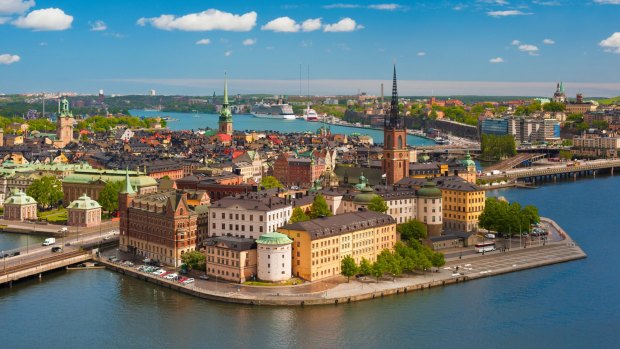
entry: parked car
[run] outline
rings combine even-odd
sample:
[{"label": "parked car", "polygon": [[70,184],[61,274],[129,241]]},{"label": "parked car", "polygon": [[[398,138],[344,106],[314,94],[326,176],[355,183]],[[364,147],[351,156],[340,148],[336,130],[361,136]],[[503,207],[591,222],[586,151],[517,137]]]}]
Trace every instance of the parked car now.
[{"label": "parked car", "polygon": [[160,269],[156,270],[152,273],[158,276],[162,275],[163,274],[167,272],[163,269]]},{"label": "parked car", "polygon": [[20,255],[20,251],[16,251],[12,253],[11,256],[16,256]]},{"label": "parked car", "polygon": [[209,280],[209,277],[206,275],[201,275],[197,277],[200,279],[205,280]]},{"label": "parked car", "polygon": [[170,273],[172,274],[167,274],[165,277],[165,278],[170,280],[174,279],[178,277],[178,274],[174,273]]},{"label": "parked car", "polygon": [[189,278],[181,282],[185,285],[188,285],[195,282],[195,279],[193,278]]},{"label": "parked car", "polygon": [[484,235],[486,237],[484,238],[491,239],[495,239],[496,236],[494,235],[496,234],[488,233]]},{"label": "parked car", "polygon": [[56,246],[54,247],[52,247],[51,250],[52,253],[59,252],[63,251],[62,250],[62,247]]},{"label": "parked car", "polygon": [[180,276],[177,281],[180,283],[182,283],[187,280],[189,279],[189,278],[181,276]]}]

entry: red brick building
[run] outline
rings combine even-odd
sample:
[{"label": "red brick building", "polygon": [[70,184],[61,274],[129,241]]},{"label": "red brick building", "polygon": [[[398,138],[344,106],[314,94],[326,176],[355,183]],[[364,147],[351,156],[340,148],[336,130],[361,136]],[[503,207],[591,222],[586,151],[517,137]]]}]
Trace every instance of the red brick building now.
[{"label": "red brick building", "polygon": [[308,187],[312,186],[313,181],[320,178],[326,170],[326,164],[324,159],[297,158],[290,154],[281,154],[274,163],[273,172],[274,176],[285,186],[293,186]]}]

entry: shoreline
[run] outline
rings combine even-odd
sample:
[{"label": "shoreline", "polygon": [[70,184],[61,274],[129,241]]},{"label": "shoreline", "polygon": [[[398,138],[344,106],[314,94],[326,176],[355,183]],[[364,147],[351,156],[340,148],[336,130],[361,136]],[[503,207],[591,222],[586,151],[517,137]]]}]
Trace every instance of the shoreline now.
[{"label": "shoreline", "polygon": [[465,256],[461,259],[456,258],[448,260],[446,265],[437,271],[413,276],[409,275],[388,281],[384,278],[379,282],[364,282],[357,280],[339,283],[334,287],[306,293],[283,293],[279,292],[294,290],[294,286],[284,287],[254,288],[263,291],[273,291],[268,293],[246,293],[249,289],[242,285],[231,285],[238,291],[223,291],[207,289],[191,285],[187,286],[152,275],[139,272],[133,268],[112,263],[103,258],[96,259],[107,269],[173,290],[204,299],[230,303],[250,305],[279,306],[335,305],[379,298],[387,296],[404,294],[433,287],[440,287],[488,277],[587,258],[585,253],[555,221],[541,217],[541,221],[546,222],[554,227],[565,239],[558,242],[549,242],[542,246],[514,249],[506,253],[497,252],[480,255]]}]

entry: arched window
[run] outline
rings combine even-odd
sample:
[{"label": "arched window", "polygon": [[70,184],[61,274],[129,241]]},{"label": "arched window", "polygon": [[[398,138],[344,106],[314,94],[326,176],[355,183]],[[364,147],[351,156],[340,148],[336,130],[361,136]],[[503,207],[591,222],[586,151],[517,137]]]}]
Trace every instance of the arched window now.
[{"label": "arched window", "polygon": [[402,149],[403,147],[403,142],[402,135],[399,135],[398,138],[398,149]]}]

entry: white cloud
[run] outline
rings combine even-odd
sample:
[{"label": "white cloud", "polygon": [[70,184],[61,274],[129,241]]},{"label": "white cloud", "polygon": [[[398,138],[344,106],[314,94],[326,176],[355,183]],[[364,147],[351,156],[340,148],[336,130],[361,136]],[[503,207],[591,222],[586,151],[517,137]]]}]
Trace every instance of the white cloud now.
[{"label": "white cloud", "polygon": [[31,29],[38,31],[59,31],[69,29],[73,21],[73,16],[67,15],[63,10],[56,8],[49,8],[45,9],[41,9],[32,11],[25,16],[22,16],[11,23],[20,28]]},{"label": "white cloud", "polygon": [[211,40],[209,39],[201,39],[196,42],[196,45],[209,45],[211,42]]},{"label": "white cloud", "polygon": [[352,4],[334,3],[336,4],[332,4],[323,6],[323,8],[328,9],[347,9],[358,8],[362,6],[356,4]]},{"label": "white cloud", "polygon": [[497,18],[512,16],[532,15],[532,13],[526,13],[519,10],[506,10],[502,11],[491,11],[487,12],[487,15]]},{"label": "white cloud", "polygon": [[5,54],[1,54],[0,57],[0,64],[8,65],[14,63],[19,62],[21,58],[21,57],[17,55]]},{"label": "white cloud", "polygon": [[255,39],[247,38],[249,39],[246,39],[241,43],[245,46],[250,46],[256,44],[257,40]]},{"label": "white cloud", "polygon": [[417,56],[421,57],[426,56],[426,52],[419,52],[418,51]]},{"label": "white cloud", "polygon": [[616,32],[606,39],[602,40],[599,44],[599,46],[604,47],[606,52],[613,52],[619,54],[620,54],[620,32]]},{"label": "white cloud", "polygon": [[562,4],[558,1],[540,1],[537,0],[533,1],[534,4],[544,6],[559,6]]},{"label": "white cloud", "polygon": [[499,57],[495,57],[497,58],[493,58],[489,60],[489,62],[495,64],[502,63],[504,62],[503,58]]},{"label": "white cloud", "polygon": [[220,11],[216,9],[210,9],[202,12],[189,14],[179,17],[164,14],[158,17],[146,18],[140,18],[136,23],[141,26],[149,24],[159,29],[166,30],[197,31],[210,31],[214,30],[233,31],[243,32],[244,31],[250,31],[256,25],[257,13],[253,11],[240,15]]},{"label": "white cloud", "polygon": [[232,51],[227,51],[223,54],[227,57],[228,57],[232,55]]},{"label": "white cloud", "polygon": [[555,41],[551,39],[547,39],[549,38],[543,40],[543,44],[550,45],[556,44],[555,43]]},{"label": "white cloud", "polygon": [[369,5],[368,8],[377,10],[392,11],[404,9],[404,6],[398,4],[392,3],[389,3],[385,4],[377,4]]},{"label": "white cloud", "polygon": [[347,17],[342,19],[336,23],[332,24],[327,24],[324,28],[324,32],[349,32],[365,28],[361,25],[357,24],[355,20]]},{"label": "white cloud", "polygon": [[93,23],[88,22],[91,26],[91,31],[103,31],[107,30],[107,26],[106,23],[100,20],[98,20]]},{"label": "white cloud", "polygon": [[519,45],[518,48],[520,51],[528,53],[530,55],[534,56],[538,55],[539,48],[537,46],[529,44],[521,44],[523,45]]},{"label": "white cloud", "polygon": [[504,0],[478,0],[477,2],[481,3],[485,3],[493,5],[498,5],[502,6],[504,5],[508,5],[508,1]]},{"label": "white cloud", "polygon": [[0,0],[0,14],[20,14],[25,12],[32,7],[36,5],[34,0]]},{"label": "white cloud", "polygon": [[515,39],[515,40],[512,41],[511,44],[512,45],[516,46],[521,44],[521,43],[520,41]]},{"label": "white cloud", "polygon": [[296,22],[296,21],[289,17],[279,17],[269,22],[261,27],[261,30],[267,30],[277,32],[297,32],[301,29],[301,25]]},{"label": "white cloud", "polygon": [[595,3],[599,4],[620,5],[620,0],[594,0]]},{"label": "white cloud", "polygon": [[12,19],[9,17],[0,17],[0,25],[4,24],[10,21]]},{"label": "white cloud", "polygon": [[321,18],[317,18],[315,19],[308,19],[304,21],[301,25],[302,30],[305,32],[309,32],[317,30],[319,30],[322,26]]}]

